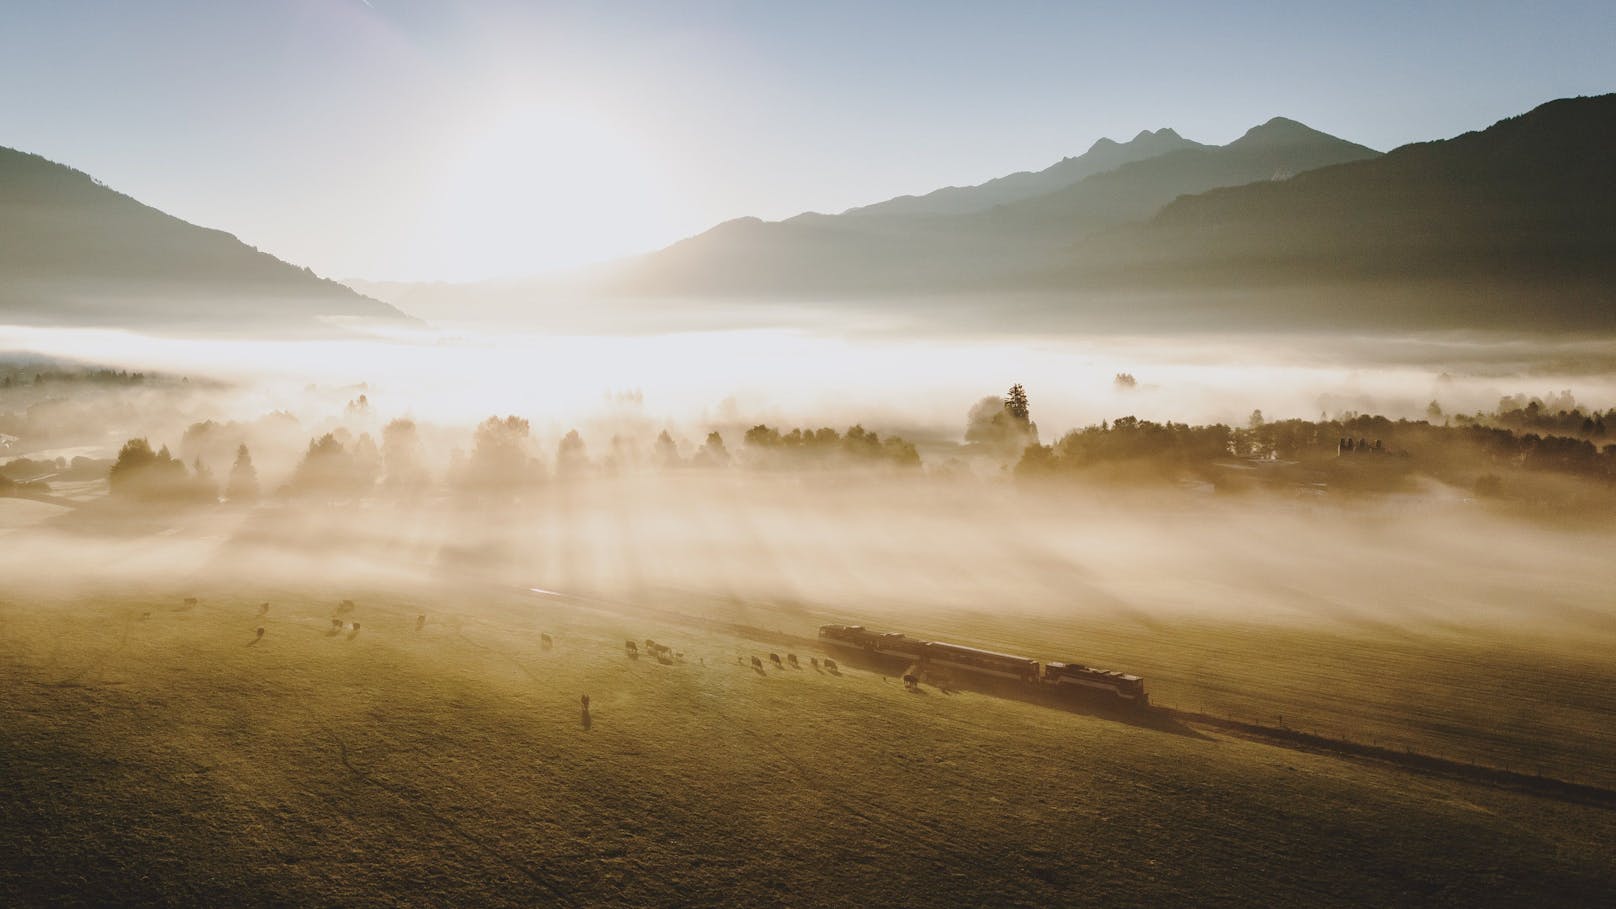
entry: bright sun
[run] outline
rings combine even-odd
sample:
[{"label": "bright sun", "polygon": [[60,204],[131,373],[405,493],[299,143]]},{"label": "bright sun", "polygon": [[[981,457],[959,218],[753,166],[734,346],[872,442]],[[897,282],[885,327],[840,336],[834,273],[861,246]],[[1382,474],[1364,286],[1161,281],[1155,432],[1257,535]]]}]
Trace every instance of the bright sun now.
[{"label": "bright sun", "polygon": [[439,261],[445,274],[470,277],[501,273],[532,273],[616,257],[667,242],[676,228],[675,193],[646,138],[591,109],[574,105],[547,104],[508,109],[458,140],[448,158],[428,224],[423,225],[424,257]]}]

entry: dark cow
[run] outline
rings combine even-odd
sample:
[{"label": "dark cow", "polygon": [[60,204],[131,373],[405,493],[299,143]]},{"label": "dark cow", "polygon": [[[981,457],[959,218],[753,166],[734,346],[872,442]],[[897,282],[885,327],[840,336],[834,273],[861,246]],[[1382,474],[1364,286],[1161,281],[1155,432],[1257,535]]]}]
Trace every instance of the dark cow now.
[{"label": "dark cow", "polygon": [[625,642],[625,649],[626,655],[632,659],[637,659],[639,655],[639,651],[636,642],[629,640]]},{"label": "dark cow", "polygon": [[415,628],[418,632],[422,630],[426,622],[426,616],[423,614],[418,615]]},{"label": "dark cow", "polygon": [[761,671],[763,668],[763,663],[758,657],[754,656],[751,659],[751,664],[753,668]]},{"label": "dark cow", "polygon": [[834,674],[839,672],[839,668],[835,660],[826,657],[823,664],[826,670]]},{"label": "dark cow", "polygon": [[783,668],[782,661],[778,654],[770,652],[769,657],[770,661],[778,668]]},{"label": "dark cow", "polygon": [[551,650],[553,646],[553,638],[547,633],[541,633],[540,641],[542,650]]},{"label": "dark cow", "polygon": [[800,665],[797,656],[791,653],[787,653],[787,662],[794,668],[800,669]]},{"label": "dark cow", "polygon": [[811,657],[810,661],[813,669],[820,670],[820,662],[818,658]]}]

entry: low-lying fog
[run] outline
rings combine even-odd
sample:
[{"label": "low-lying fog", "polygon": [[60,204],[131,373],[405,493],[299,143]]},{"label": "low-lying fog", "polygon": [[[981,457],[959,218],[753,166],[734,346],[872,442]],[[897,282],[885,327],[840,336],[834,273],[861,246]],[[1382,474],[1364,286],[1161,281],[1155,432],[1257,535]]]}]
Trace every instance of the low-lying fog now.
[{"label": "low-lying fog", "polygon": [[[502,583],[645,598],[672,589],[767,602],[807,602],[854,620],[865,611],[924,607],[1104,614],[1148,624],[1187,615],[1427,629],[1497,629],[1616,637],[1616,525],[1556,527],[1489,510],[1450,486],[1346,501],[1269,494],[1223,497],[1182,485],[1125,489],[1093,484],[1018,484],[1003,465],[961,473],[932,469],[962,438],[970,405],[1022,382],[1043,440],[1116,416],[1243,425],[1254,408],[1273,419],[1359,411],[1422,418],[1433,399],[1448,413],[1491,410],[1503,395],[1571,392],[1602,409],[1616,402],[1616,358],[1605,342],[1460,338],[1095,338],[1010,341],[837,339],[780,331],[605,337],[428,335],[302,342],[159,339],[112,332],[1,329],[0,347],[179,378],[129,388],[14,386],[0,394],[0,414],[53,401],[54,449],[19,439],[0,459],[83,451],[110,458],[125,439],[142,435],[223,482],[238,444],[251,443],[264,496],[260,505],[112,515],[62,502],[0,498],[0,574],[14,590],[121,580],[347,584],[488,578]],[[915,472],[599,469],[558,478],[558,439],[576,427],[591,463],[647,464],[655,435],[668,429],[687,460],[715,428],[738,450],[741,430],[758,423],[787,428],[854,425],[919,442],[926,468]],[[415,494],[314,501],[278,496],[314,437],[335,430],[370,436],[385,460],[384,427],[397,418],[413,418],[431,489]],[[533,424],[520,443],[551,477],[514,502],[458,492],[446,480],[472,456],[474,426],[494,414],[519,414]],[[184,430],[209,418],[222,425],[216,438]],[[96,496],[67,490],[83,506]]]},{"label": "low-lying fog", "polygon": [[[242,591],[300,583],[318,591],[420,584],[423,602],[464,611],[480,582],[622,598],[653,605],[671,594],[810,607],[855,622],[912,610],[969,610],[1002,615],[1056,615],[1113,620],[1139,628],[1186,618],[1310,624],[1344,631],[1407,634],[1503,632],[1537,638],[1616,639],[1614,533],[1607,529],[1568,529],[1508,519],[1460,500],[1399,500],[1327,504],[1260,498],[1186,500],[1178,491],[1111,493],[1087,488],[1026,490],[956,481],[734,474],[619,478],[553,487],[523,504],[498,509],[445,501],[327,505],[283,503],[108,524],[79,515],[32,513],[42,503],[0,499],[0,513],[31,517],[0,536],[0,574],[13,594],[43,588],[54,592],[127,581],[178,593],[194,585]],[[780,621],[760,608],[752,620],[768,628]]]},{"label": "low-lying fog", "polygon": [[[370,399],[390,414],[435,422],[473,422],[492,413],[517,413],[557,436],[631,400],[648,419],[676,425],[737,422],[844,427],[853,423],[914,438],[957,438],[971,402],[1019,382],[1028,388],[1046,442],[1069,429],[1124,415],[1162,421],[1243,423],[1255,408],[1270,419],[1356,412],[1415,418],[1435,399],[1448,414],[1490,410],[1504,395],[1573,393],[1602,408],[1616,401],[1616,344],[1603,340],[1447,335],[1390,338],[1349,336],[1021,337],[904,340],[878,336],[838,337],[783,330],[572,336],[403,330],[388,336],[322,341],[267,341],[161,338],[116,331],[0,327],[0,351],[34,351],[99,365],[225,380],[235,387],[217,405],[237,416],[316,406],[307,393],[314,387],[346,394],[363,383]],[[1114,381],[1123,373],[1135,378],[1131,387]]]}]

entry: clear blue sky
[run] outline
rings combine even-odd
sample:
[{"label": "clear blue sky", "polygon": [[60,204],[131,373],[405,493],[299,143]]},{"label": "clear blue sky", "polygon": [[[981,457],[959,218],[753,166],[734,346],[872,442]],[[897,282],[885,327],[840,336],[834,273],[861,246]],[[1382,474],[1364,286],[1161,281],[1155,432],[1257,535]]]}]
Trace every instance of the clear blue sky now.
[{"label": "clear blue sky", "polygon": [[69,163],[148,203],[337,277],[455,279],[521,274],[656,247],[730,217],[826,211],[1046,165],[1103,137],[1169,125],[1197,141],[1222,142],[1277,114],[1380,149],[1479,128],[1555,97],[1616,91],[1616,2],[1066,2],[559,2],[384,0],[57,0],[9,4],[0,25],[0,143]]}]

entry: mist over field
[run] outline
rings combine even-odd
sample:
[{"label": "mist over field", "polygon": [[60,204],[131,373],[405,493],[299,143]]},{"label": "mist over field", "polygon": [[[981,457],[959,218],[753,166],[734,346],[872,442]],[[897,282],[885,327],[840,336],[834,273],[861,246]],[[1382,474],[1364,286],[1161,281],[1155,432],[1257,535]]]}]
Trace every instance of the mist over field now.
[{"label": "mist over field", "polygon": [[[1616,355],[1605,338],[1460,332],[1388,336],[1329,333],[1098,335],[1065,334],[897,337],[887,333],[756,329],[662,333],[557,335],[467,327],[461,330],[398,329],[382,337],[254,341],[215,337],[162,337],[122,331],[0,327],[0,350],[25,350],[124,369],[203,378],[228,385],[228,391],[198,398],[195,412],[239,418],[254,410],[317,408],[362,385],[387,415],[463,423],[494,412],[519,412],[557,434],[621,414],[654,422],[725,424],[746,421],[841,424],[863,422],[952,440],[962,432],[964,412],[978,397],[1018,382],[1034,389],[1046,434],[1128,414],[1160,420],[1241,423],[1257,408],[1273,419],[1351,412],[1420,417],[1434,399],[1450,414],[1491,410],[1504,396],[1569,394],[1600,407],[1616,400]],[[1136,378],[1131,386],[1115,381],[1123,372]]]},{"label": "mist over field", "polygon": [[[37,368],[17,360],[0,396],[8,459],[113,459],[128,439],[143,438],[223,485],[239,446],[249,446],[265,508],[212,515],[148,507],[172,532],[155,540],[97,536],[94,520],[57,512],[102,499],[105,472],[66,486],[67,506],[7,500],[7,568],[15,579],[205,576],[210,572],[296,573],[432,580],[475,565],[512,583],[630,595],[669,587],[836,609],[917,608],[1104,614],[1147,623],[1178,615],[1432,628],[1507,625],[1534,633],[1610,632],[1605,524],[1546,527],[1546,515],[1502,513],[1453,476],[1418,469],[1388,494],[1365,496],[1317,482],[1243,488],[1187,469],[1144,485],[1093,472],[1062,483],[1016,475],[1021,450],[972,442],[971,406],[1015,381],[1031,389],[1032,441],[1054,444],[1069,432],[1120,418],[1247,427],[1250,421],[1337,419],[1362,414],[1439,424],[1533,397],[1557,410],[1616,402],[1616,377],[1605,342],[1549,336],[1110,336],[983,339],[838,336],[775,330],[573,337],[414,330],[385,337],[270,341],[154,337],[119,331],[0,329],[0,347],[35,351]],[[914,444],[915,463],[901,467],[842,460],[780,461],[746,435],[751,427],[857,427]],[[484,419],[510,413],[526,421],[515,444],[533,470],[493,500],[467,476]],[[312,442],[327,434],[373,464],[359,484],[306,497],[295,490]],[[143,376],[141,382],[87,382],[68,357]],[[724,461],[702,463],[705,437],[718,432]],[[1237,475],[1247,454],[1232,443],[1221,467]],[[403,469],[416,472],[409,490],[394,483]],[[59,570],[72,562],[96,566],[90,573]],[[1476,459],[1472,474],[1499,469]],[[389,435],[407,422],[407,442]]]}]

